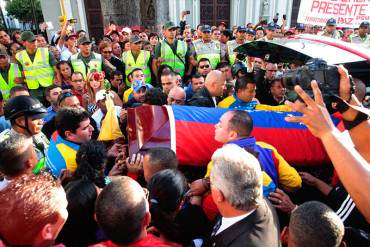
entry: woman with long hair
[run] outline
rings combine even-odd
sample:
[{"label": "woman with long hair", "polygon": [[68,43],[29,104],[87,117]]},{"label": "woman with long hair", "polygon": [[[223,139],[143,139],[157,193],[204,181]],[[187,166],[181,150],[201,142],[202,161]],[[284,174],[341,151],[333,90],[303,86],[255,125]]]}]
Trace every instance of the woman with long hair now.
[{"label": "woman with long hair", "polygon": [[179,171],[171,169],[167,169],[159,172],[154,175],[149,182],[147,188],[149,191],[150,211],[151,215],[151,223],[153,227],[153,232],[158,232],[159,237],[168,242],[180,244],[184,246],[189,246],[196,239],[204,239],[209,231],[210,224],[200,205],[194,205],[187,201],[186,193],[188,189],[186,179]]},{"label": "woman with long hair", "polygon": [[[92,114],[97,110],[96,99],[95,97],[97,92],[103,89],[104,89],[104,85],[105,73],[103,72],[93,71],[87,75],[86,88],[87,93],[85,94],[84,101],[85,101],[83,105],[86,106],[87,111],[91,114]],[[122,106],[122,102],[118,95],[114,91],[110,90],[108,91],[113,94],[113,100],[114,104],[118,106]]]},{"label": "woman with long hair", "polygon": [[70,89],[72,88],[71,83],[72,82],[71,77],[73,70],[71,64],[66,61],[59,61],[56,66],[61,75],[62,80],[62,84],[61,85],[63,89]]}]

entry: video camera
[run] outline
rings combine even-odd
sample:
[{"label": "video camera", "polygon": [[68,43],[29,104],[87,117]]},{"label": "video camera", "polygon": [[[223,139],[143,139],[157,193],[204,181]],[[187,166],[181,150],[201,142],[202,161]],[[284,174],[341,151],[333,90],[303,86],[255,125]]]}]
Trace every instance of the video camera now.
[{"label": "video camera", "polygon": [[[298,85],[312,97],[313,97],[313,92],[311,86],[311,81],[316,80],[322,93],[323,99],[330,113],[333,109],[331,103],[338,101],[339,97],[339,82],[340,76],[337,67],[332,65],[328,65],[324,60],[316,58],[312,58],[306,62],[307,63],[298,69],[289,71],[283,75],[283,80],[285,85],[288,89],[293,90],[294,86]],[[354,87],[351,79],[351,93],[355,92],[354,91]],[[299,97],[296,94],[296,98],[290,99],[294,101]]]}]

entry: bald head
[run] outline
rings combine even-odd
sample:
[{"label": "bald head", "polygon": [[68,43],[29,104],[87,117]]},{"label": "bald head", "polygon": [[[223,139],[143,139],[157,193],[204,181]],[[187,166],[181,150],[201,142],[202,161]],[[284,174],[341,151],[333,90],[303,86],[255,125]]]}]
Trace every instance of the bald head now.
[{"label": "bald head", "polygon": [[136,241],[149,222],[145,222],[145,217],[148,213],[148,205],[146,201],[145,193],[139,184],[131,178],[122,176],[122,177],[114,179],[109,185],[105,187],[99,195],[96,205],[96,216],[98,223],[109,239],[111,239],[114,243],[127,245]]},{"label": "bald head", "polygon": [[172,88],[169,93],[168,95],[167,102],[168,100],[168,105],[183,105],[185,104],[186,94],[184,89],[176,86],[177,87]]},{"label": "bald head", "polygon": [[221,71],[217,70],[212,70],[207,76],[205,82],[205,86],[208,90],[210,92],[211,96],[222,96],[226,85],[226,78],[224,74]]}]

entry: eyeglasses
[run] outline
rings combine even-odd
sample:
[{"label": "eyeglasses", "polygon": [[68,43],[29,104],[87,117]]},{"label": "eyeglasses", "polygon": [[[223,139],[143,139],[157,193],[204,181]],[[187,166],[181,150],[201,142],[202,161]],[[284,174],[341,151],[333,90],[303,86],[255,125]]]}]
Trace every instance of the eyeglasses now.
[{"label": "eyeglasses", "polygon": [[211,66],[209,65],[203,65],[198,67],[201,69],[208,68]]},{"label": "eyeglasses", "polygon": [[111,54],[113,52],[111,51],[103,51],[104,54]]}]

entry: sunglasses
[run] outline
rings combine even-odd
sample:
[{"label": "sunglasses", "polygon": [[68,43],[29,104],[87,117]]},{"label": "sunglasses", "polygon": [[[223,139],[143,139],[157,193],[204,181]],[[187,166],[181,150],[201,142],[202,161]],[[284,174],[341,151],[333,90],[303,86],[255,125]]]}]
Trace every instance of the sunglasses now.
[{"label": "sunglasses", "polygon": [[74,96],[74,94],[70,92],[63,92],[65,93],[61,93],[59,97],[59,100],[58,101],[60,105],[62,101],[63,102],[66,98]]},{"label": "sunglasses", "polygon": [[201,69],[208,68],[211,66],[209,65],[203,65],[198,67]]},{"label": "sunglasses", "polygon": [[103,51],[104,54],[111,54],[113,52],[111,51]]}]

